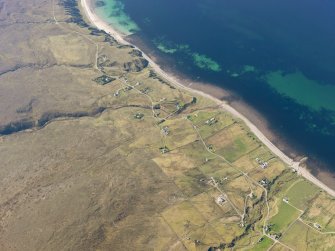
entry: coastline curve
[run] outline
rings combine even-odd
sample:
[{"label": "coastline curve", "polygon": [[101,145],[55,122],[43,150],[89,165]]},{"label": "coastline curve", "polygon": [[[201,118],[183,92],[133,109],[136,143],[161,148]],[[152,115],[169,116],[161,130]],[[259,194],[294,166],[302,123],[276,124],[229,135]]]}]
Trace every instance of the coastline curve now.
[{"label": "coastline curve", "polygon": [[149,65],[160,75],[173,84],[179,88],[187,91],[201,96],[205,98],[210,99],[215,102],[224,110],[230,113],[237,118],[243,121],[251,131],[255,134],[257,138],[288,166],[294,169],[303,177],[325,191],[334,198],[335,196],[335,191],[318,179],[311,173],[307,169],[300,166],[300,162],[296,162],[288,156],[270,141],[250,120],[231,106],[226,102],[218,99],[204,92],[190,88],[183,84],[178,79],[171,75],[167,73],[146,54],[140,49],[135,45],[130,43],[124,39],[124,35],[108,24],[96,15],[93,10],[92,4],[92,0],[80,0],[81,5],[84,11],[86,16],[92,25],[106,32],[112,36],[121,44],[134,46],[134,47],[142,52],[144,58],[149,61]]}]

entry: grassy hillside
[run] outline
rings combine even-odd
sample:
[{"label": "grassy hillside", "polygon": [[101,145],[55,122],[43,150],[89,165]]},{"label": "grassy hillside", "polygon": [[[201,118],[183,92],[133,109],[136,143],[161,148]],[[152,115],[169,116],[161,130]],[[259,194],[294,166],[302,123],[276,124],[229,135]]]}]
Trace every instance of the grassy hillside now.
[{"label": "grassy hillside", "polygon": [[[228,249],[232,247],[236,250],[290,250],[331,250],[335,243],[334,199],[294,173],[266,148],[249,130],[245,124],[219,108],[212,101],[177,88],[154,72],[139,52],[130,46],[121,45],[110,36],[89,26],[75,0],[34,1],[4,0],[0,3],[0,186],[0,250],[203,250]],[[260,166],[267,161],[265,170]]]}]

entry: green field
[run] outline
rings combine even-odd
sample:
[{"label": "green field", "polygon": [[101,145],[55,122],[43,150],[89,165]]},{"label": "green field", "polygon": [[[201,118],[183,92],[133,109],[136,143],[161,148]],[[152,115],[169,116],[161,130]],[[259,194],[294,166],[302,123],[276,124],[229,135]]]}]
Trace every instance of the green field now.
[{"label": "green field", "polygon": [[289,190],[286,195],[286,197],[288,197],[290,204],[291,204],[300,209],[303,210],[308,206],[308,202],[313,198],[320,189],[319,189],[314,185],[307,181],[303,180],[301,180],[301,181],[297,183],[292,187]]},{"label": "green field", "polygon": [[298,220],[288,231],[285,235],[281,240],[282,242],[291,247],[295,250],[322,250],[333,251],[334,249],[335,243],[334,239],[332,235],[323,235],[319,233],[315,230],[310,228]]},{"label": "green field", "polygon": [[272,240],[269,238],[265,236],[263,236],[261,241],[260,241],[251,249],[249,250],[252,251],[261,251],[265,250],[264,251],[268,250],[269,247],[273,244],[273,240]]},{"label": "green field", "polygon": [[284,202],[281,202],[278,209],[279,211],[277,214],[270,219],[270,223],[274,225],[271,228],[271,232],[276,233],[280,233],[284,231],[287,227],[299,217],[300,213],[300,212],[291,206]]}]

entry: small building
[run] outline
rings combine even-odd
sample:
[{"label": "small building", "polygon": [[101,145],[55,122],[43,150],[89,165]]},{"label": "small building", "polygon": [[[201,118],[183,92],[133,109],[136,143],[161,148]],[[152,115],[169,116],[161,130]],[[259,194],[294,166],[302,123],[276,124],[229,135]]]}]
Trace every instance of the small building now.
[{"label": "small building", "polygon": [[265,186],[269,185],[269,183],[270,183],[268,179],[265,178],[259,181],[259,182],[262,186],[266,187]]},{"label": "small building", "polygon": [[270,237],[276,240],[280,239],[281,235],[280,233],[278,234],[271,234]]},{"label": "small building", "polygon": [[217,119],[213,117],[213,118],[208,119],[205,123],[206,124],[210,126],[216,123],[217,123]]},{"label": "small building", "polygon": [[217,197],[216,202],[217,204],[222,205],[226,200],[224,195],[221,195]]},{"label": "small building", "polygon": [[269,163],[265,161],[264,161],[261,159],[257,157],[256,159],[255,159],[258,164],[259,164],[262,169],[266,169],[269,165]]},{"label": "small building", "polygon": [[101,85],[105,85],[117,79],[106,75],[102,75],[102,76],[95,78],[94,80],[97,84]]},{"label": "small building", "polygon": [[201,243],[201,241],[200,240],[196,240],[194,241],[195,245],[200,245]]},{"label": "small building", "polygon": [[321,226],[317,223],[315,223],[313,224],[315,228],[320,229],[321,229]]},{"label": "small building", "polygon": [[260,166],[262,169],[266,169],[268,166],[268,162],[262,162],[260,165]]},{"label": "small building", "polygon": [[208,184],[215,186],[219,185],[218,184],[218,183],[215,179],[214,177],[210,177],[210,181],[209,179]]},{"label": "small building", "polygon": [[148,87],[146,87],[140,90],[140,92],[144,94],[147,94],[152,90]]},{"label": "small building", "polygon": [[136,113],[134,116],[135,119],[139,119],[139,120],[143,118],[144,116],[144,114],[140,113]]},{"label": "small building", "polygon": [[211,143],[209,146],[208,144],[208,150],[212,152],[214,152],[214,147]]},{"label": "small building", "polygon": [[226,183],[224,182],[228,180],[228,177],[223,177],[219,178],[216,182],[216,184],[220,185],[224,185],[222,184]]},{"label": "small building", "polygon": [[162,134],[166,136],[169,135],[170,131],[168,126],[164,126],[161,131],[162,131]]},{"label": "small building", "polygon": [[170,150],[165,146],[160,148],[160,152],[163,154],[168,153]]}]

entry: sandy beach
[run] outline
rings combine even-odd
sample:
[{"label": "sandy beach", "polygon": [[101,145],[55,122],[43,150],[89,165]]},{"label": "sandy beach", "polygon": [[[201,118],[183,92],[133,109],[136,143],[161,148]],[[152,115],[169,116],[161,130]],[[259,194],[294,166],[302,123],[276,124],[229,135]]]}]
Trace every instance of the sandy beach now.
[{"label": "sandy beach", "polygon": [[[300,163],[295,161],[288,156],[283,152],[266,137],[263,132],[256,127],[251,121],[242,114],[235,109],[226,102],[220,100],[204,92],[190,88],[188,83],[183,83],[176,78],[172,75],[167,73],[158,65],[147,55],[143,52],[143,57],[148,60],[151,67],[159,74],[167,80],[179,88],[186,90],[189,92],[199,95],[212,100],[218,104],[224,110],[229,112],[238,118],[244,121],[244,122],[257,137],[276,155],[284,162],[289,166],[294,169],[302,176],[319,187],[324,190],[332,196],[335,197],[335,191],[326,185],[321,181],[311,174],[307,169],[300,167]],[[125,40],[122,34],[117,31],[107,23],[105,22],[94,13],[92,5],[92,0],[81,0],[81,5],[87,17],[94,26],[101,30],[103,30],[108,33],[116,39],[120,44],[130,45],[130,43]],[[131,44],[139,50],[135,45]]]}]

